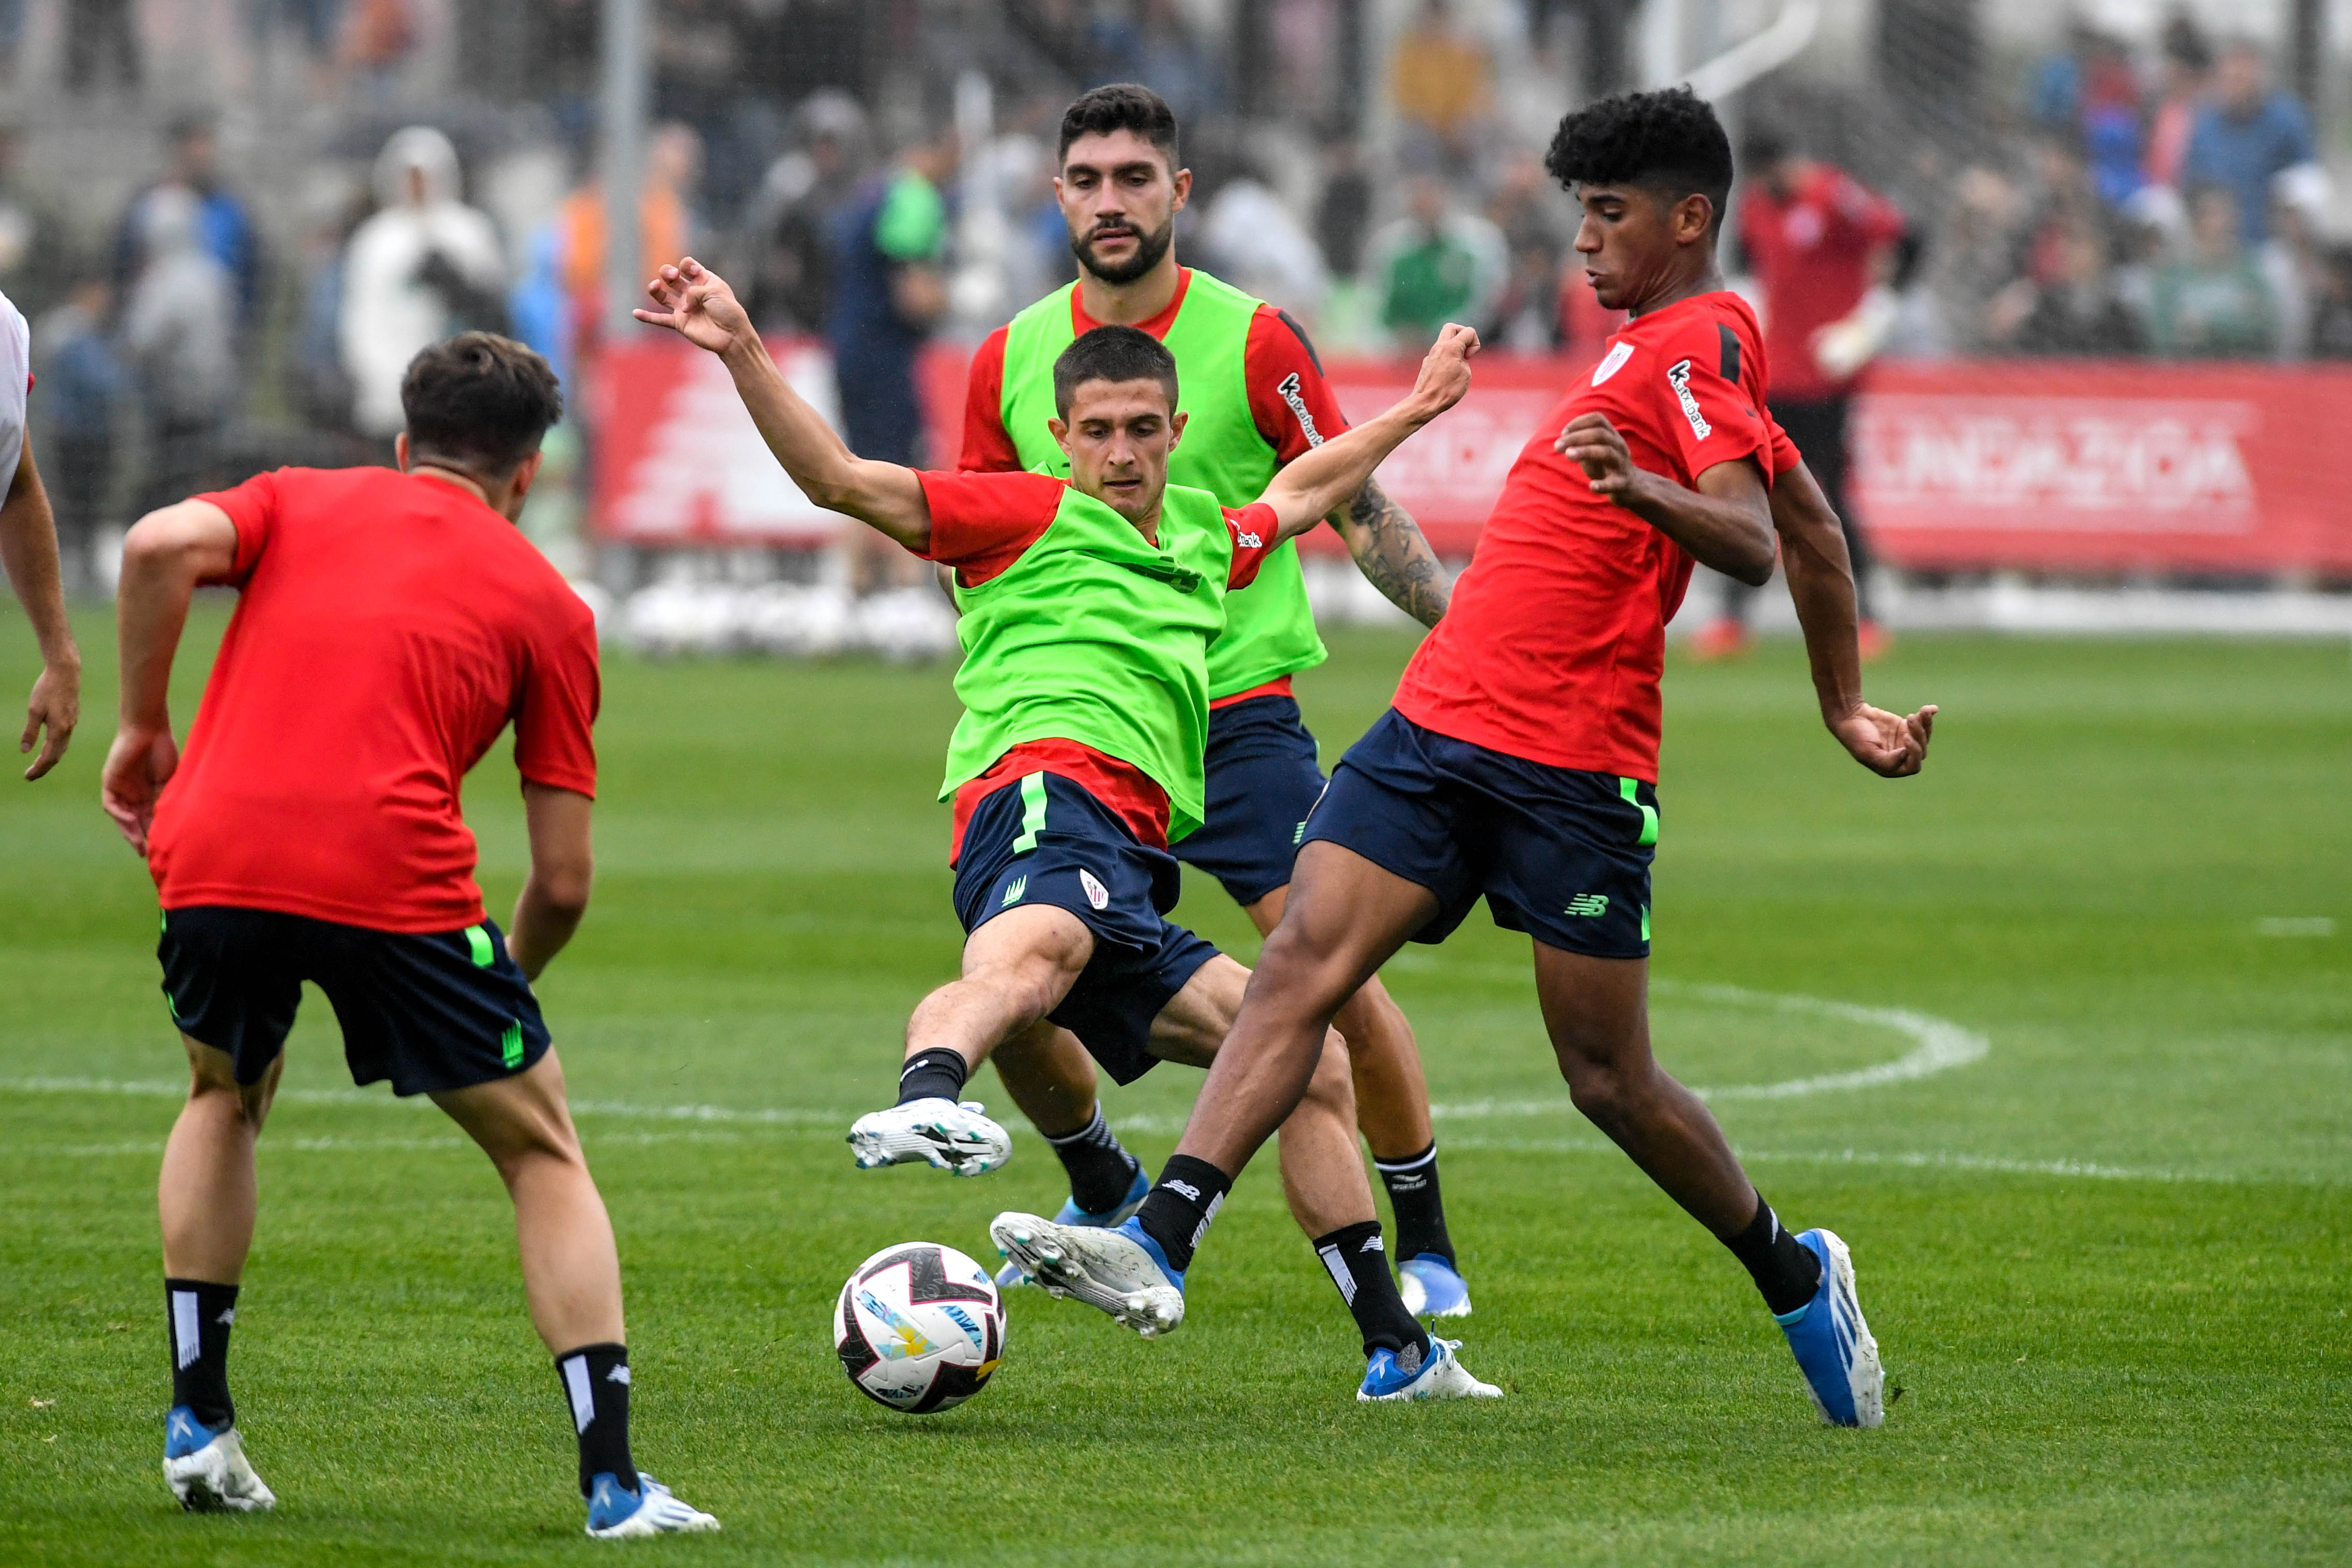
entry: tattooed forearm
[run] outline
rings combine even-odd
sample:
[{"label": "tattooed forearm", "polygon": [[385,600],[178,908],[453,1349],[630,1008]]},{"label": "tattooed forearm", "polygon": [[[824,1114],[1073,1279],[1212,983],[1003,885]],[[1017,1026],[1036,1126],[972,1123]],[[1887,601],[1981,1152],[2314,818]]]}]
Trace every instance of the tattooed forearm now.
[{"label": "tattooed forearm", "polygon": [[1376,480],[1370,480],[1344,508],[1328,519],[1340,534],[1360,571],[1386,598],[1425,626],[1434,627],[1447,611],[1451,584],[1447,574],[1411,515],[1385,495]]}]

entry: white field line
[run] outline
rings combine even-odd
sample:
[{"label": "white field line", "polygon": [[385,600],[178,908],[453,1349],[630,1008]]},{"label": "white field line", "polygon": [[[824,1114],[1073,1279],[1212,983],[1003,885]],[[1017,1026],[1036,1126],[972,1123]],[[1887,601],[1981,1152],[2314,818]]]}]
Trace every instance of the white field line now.
[{"label": "white field line", "polygon": [[[2329,1186],[2347,1185],[2342,1176],[2313,1172],[2253,1176],[2120,1166],[2074,1160],[2034,1161],[1942,1151],[1778,1150],[1738,1146],[1734,1150],[1743,1163],[1773,1163],[1930,1169],[2131,1182],[2228,1185],[2286,1183]],[[1445,1148],[1554,1155],[1619,1155],[1616,1145],[1601,1138],[1520,1139],[1483,1137],[1474,1134],[1445,1139]]]},{"label": "white field line", "polygon": [[[262,1152],[341,1153],[470,1148],[471,1140],[457,1135],[417,1137],[360,1137],[320,1135],[262,1140]],[[159,1139],[27,1148],[22,1152],[38,1157],[161,1156],[165,1145]],[[655,1145],[726,1143],[741,1142],[741,1134],[719,1132],[680,1132],[603,1134],[585,1141],[590,1149]]]}]

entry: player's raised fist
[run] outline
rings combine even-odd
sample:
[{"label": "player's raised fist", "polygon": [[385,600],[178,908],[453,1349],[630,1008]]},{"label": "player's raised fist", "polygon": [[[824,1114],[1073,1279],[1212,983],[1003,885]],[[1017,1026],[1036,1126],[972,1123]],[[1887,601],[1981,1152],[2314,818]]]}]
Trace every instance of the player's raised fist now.
[{"label": "player's raised fist", "polygon": [[664,265],[646,287],[655,308],[638,308],[633,312],[637,320],[675,330],[693,344],[718,354],[743,340],[756,340],[748,315],[725,281],[689,256],[674,266]]},{"label": "player's raised fist", "polygon": [[1423,419],[1433,418],[1454,406],[1466,392],[1472,382],[1468,361],[1482,347],[1475,329],[1451,322],[1444,327],[1424,358],[1416,382],[1414,397]]}]

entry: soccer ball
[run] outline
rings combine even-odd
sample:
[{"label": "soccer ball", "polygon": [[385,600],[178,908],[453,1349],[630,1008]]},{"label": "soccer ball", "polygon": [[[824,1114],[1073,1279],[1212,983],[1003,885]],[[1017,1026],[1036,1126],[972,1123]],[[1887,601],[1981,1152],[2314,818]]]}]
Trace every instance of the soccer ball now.
[{"label": "soccer ball", "polygon": [[859,1390],[880,1404],[905,1414],[927,1414],[951,1408],[981,1392],[1000,1363],[1005,1341],[1006,1313],[989,1271],[956,1249],[929,1242],[909,1242],[885,1249],[860,1263],[840,1291],[834,1315],[834,1336],[844,1370]]}]

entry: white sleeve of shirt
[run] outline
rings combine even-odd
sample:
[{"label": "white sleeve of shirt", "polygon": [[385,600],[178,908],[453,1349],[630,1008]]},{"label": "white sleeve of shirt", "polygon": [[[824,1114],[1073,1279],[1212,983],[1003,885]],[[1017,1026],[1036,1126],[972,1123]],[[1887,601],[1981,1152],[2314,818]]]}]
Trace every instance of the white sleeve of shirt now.
[{"label": "white sleeve of shirt", "polygon": [[29,383],[30,329],[26,318],[5,295],[0,295],[0,496],[12,484],[25,451]]}]

